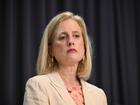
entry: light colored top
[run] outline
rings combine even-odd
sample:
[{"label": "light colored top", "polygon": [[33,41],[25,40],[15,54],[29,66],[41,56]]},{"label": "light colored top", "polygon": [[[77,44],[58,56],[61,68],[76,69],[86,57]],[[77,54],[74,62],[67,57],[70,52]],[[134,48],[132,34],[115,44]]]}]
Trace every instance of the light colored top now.
[{"label": "light colored top", "polygon": [[[23,105],[76,105],[76,104],[68,92],[66,86],[65,86],[63,81],[60,76],[57,72],[53,72],[46,75],[39,75],[31,78],[27,81],[25,91],[24,100]],[[105,95],[103,90],[95,86],[90,84],[83,80],[80,80],[80,81],[82,88],[84,99],[84,104],[87,105],[107,105],[106,95]]]},{"label": "light colored top", "polygon": [[83,96],[82,87],[80,86],[73,86],[71,87],[67,87],[67,89],[72,98],[76,104],[77,105],[84,105],[84,101]]}]

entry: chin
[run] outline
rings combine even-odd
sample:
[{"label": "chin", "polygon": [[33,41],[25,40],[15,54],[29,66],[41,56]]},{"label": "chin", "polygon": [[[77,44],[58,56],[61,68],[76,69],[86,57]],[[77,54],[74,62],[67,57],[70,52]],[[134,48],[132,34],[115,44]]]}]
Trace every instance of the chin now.
[{"label": "chin", "polygon": [[70,60],[65,60],[65,64],[66,63],[70,65],[78,64],[81,60],[82,59],[68,59]]}]

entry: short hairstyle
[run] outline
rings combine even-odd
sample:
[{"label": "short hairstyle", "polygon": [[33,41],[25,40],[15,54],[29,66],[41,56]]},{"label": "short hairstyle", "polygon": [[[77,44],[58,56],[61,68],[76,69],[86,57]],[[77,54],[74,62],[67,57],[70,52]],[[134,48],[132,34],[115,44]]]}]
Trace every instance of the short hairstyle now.
[{"label": "short hairstyle", "polygon": [[67,12],[63,12],[57,15],[53,18],[52,19],[47,26],[44,31],[44,33],[42,37],[40,46],[39,53],[37,60],[37,74],[40,75],[46,74],[54,71],[54,67],[57,67],[57,61],[53,62],[52,61],[52,57],[50,53],[50,48],[54,38],[54,33],[58,25],[58,24],[67,19],[72,19],[76,21],[78,23],[82,30],[82,34],[84,42],[85,52],[84,59],[80,61],[77,70],[77,75],[80,79],[84,79],[85,80],[89,79],[91,73],[92,63],[92,50],[90,41],[88,36],[87,31],[86,25],[82,17],[75,15],[71,12],[65,11]]}]

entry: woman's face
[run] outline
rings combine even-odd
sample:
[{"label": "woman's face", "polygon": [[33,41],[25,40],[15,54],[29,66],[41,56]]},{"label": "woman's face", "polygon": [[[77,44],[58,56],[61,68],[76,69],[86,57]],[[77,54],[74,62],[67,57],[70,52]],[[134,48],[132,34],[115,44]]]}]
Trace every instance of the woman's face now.
[{"label": "woman's face", "polygon": [[83,57],[85,52],[84,43],[83,39],[82,30],[79,25],[76,21],[71,19],[66,19],[68,20],[65,20],[60,23],[55,31],[56,34],[55,35],[52,45],[52,54],[55,58],[57,61],[59,65],[69,65],[78,64],[79,62]]}]

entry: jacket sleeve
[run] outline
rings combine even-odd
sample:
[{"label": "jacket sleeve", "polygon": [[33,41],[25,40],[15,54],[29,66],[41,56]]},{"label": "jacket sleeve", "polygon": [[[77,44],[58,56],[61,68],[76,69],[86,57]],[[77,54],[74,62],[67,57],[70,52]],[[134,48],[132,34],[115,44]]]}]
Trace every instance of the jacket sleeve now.
[{"label": "jacket sleeve", "polygon": [[48,97],[47,90],[46,90],[44,85],[42,84],[44,83],[40,83],[42,82],[38,80],[40,79],[32,78],[28,80],[26,84],[24,97],[23,104],[24,105],[49,105]]},{"label": "jacket sleeve", "polygon": [[107,98],[105,92],[101,89],[102,96],[103,100],[103,104],[101,105],[107,105]]}]

